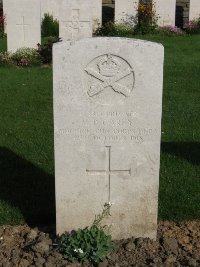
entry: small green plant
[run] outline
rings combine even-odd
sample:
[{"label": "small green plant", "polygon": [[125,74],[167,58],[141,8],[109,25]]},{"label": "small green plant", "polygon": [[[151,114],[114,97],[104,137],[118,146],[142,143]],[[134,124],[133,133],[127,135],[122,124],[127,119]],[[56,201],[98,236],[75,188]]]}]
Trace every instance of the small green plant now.
[{"label": "small green plant", "polygon": [[41,59],[40,55],[36,49],[30,48],[21,48],[16,51],[16,52],[11,55],[11,59],[15,65],[23,67],[34,66],[40,65],[41,63]]},{"label": "small green plant", "polygon": [[200,32],[200,16],[199,18],[189,21],[189,22],[185,27],[185,29],[186,33],[191,34],[199,34]]},{"label": "small green plant", "polygon": [[48,37],[43,41],[42,45],[38,44],[38,53],[40,54],[42,61],[43,64],[51,64],[52,62],[52,52],[53,44],[60,41],[60,38],[56,37]]},{"label": "small green plant", "polygon": [[101,226],[101,223],[106,217],[111,216],[110,211],[112,204],[110,201],[109,203],[105,203],[104,206],[102,213],[95,216],[95,219],[92,225],[94,225],[100,228],[104,229],[107,226]]},{"label": "small green plant", "polygon": [[162,34],[168,36],[176,36],[185,35],[185,32],[181,29],[176,26],[169,26],[171,25],[167,26],[159,27],[158,30],[159,34]]},{"label": "small green plant", "polygon": [[110,36],[127,37],[133,35],[133,29],[130,25],[122,23],[120,24],[114,24],[113,22],[109,22],[107,23],[101,27],[96,30],[95,35],[100,36]]},{"label": "small green plant", "polygon": [[47,37],[52,36],[59,37],[59,24],[58,20],[54,19],[52,15],[46,14],[44,14],[44,18],[43,18],[41,27],[42,31],[42,37]]},{"label": "small green plant", "polygon": [[13,64],[11,57],[11,54],[7,52],[0,52],[0,65],[1,67],[5,66],[9,66]]},{"label": "small green plant", "polygon": [[74,261],[78,261],[82,263],[85,262],[89,262],[94,264],[98,264],[100,262],[104,261],[107,255],[114,249],[114,245],[112,241],[111,236],[106,234],[103,228],[99,225],[103,219],[110,214],[110,210],[111,204],[105,204],[102,214],[96,216],[94,222],[91,227],[83,229],[79,229],[70,233],[65,233],[60,237],[59,244],[59,250],[63,255],[66,259],[72,262]]},{"label": "small green plant", "polygon": [[157,24],[158,20],[158,16],[156,13],[155,3],[154,0],[148,1],[148,2],[144,0],[140,0],[139,3],[137,10],[136,21],[135,19],[136,23],[134,29],[135,34],[149,34],[156,33],[157,31],[158,26]]},{"label": "small green plant", "polygon": [[98,263],[104,261],[109,252],[111,252],[114,246],[110,235],[106,235],[104,231],[96,226],[94,225],[89,228],[79,229],[75,232],[71,233],[70,234],[66,233],[61,236],[59,245],[60,251],[66,259],[73,262],[77,260],[80,262],[87,262]]},{"label": "small green plant", "polygon": [[140,34],[151,34],[158,33],[158,26],[157,24],[159,16],[156,13],[155,4],[153,0],[151,1],[140,0],[138,6],[136,10],[136,16],[127,16],[123,19],[121,23],[117,24],[110,22],[107,23],[101,27],[96,31],[96,35],[105,36],[110,36],[129,37],[133,37],[133,35]]}]

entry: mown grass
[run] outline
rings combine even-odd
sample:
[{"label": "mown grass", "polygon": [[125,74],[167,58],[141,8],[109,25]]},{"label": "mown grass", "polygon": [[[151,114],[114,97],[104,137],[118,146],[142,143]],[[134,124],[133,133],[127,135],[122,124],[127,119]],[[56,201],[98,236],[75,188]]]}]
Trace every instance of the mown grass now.
[{"label": "mown grass", "polygon": [[[52,85],[52,68],[32,68],[22,69],[14,68],[0,68],[0,199],[0,224],[13,224],[26,222],[33,224],[52,223],[55,218],[54,179],[53,136]],[[161,42],[165,48],[164,91],[163,102],[162,143],[159,206],[159,219],[177,220],[194,219],[200,219],[200,125],[199,121],[200,107],[199,103],[200,97],[200,35],[179,37],[148,36],[144,39]],[[1,42],[0,49],[5,49]]]},{"label": "mown grass", "polygon": [[52,87],[52,70],[49,68],[32,68],[22,69],[21,68],[0,68],[0,164],[0,223],[18,223],[26,221],[30,223],[51,221],[55,214],[54,205],[54,178],[53,141]]}]

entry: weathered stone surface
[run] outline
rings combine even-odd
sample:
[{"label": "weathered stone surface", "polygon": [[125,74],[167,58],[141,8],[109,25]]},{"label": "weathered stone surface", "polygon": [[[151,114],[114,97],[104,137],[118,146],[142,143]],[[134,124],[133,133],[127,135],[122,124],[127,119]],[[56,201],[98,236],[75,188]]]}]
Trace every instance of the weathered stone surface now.
[{"label": "weathered stone surface", "polygon": [[161,0],[155,0],[155,6],[156,12],[158,16],[158,25],[161,26],[168,26],[166,25],[174,26],[175,24],[175,18],[176,4],[176,0],[169,0],[165,1]]},{"label": "weathered stone surface", "polygon": [[97,30],[96,29],[102,25],[102,0],[93,0],[92,3],[92,13],[93,27],[93,31]]},{"label": "weathered stone surface", "polygon": [[55,145],[56,191],[57,219],[57,232],[61,233],[67,230],[82,228],[91,225],[96,215],[101,213],[105,203],[113,203],[110,211],[111,215],[104,223],[111,226],[112,237],[116,239],[126,238],[131,236],[156,238],[159,173],[162,96],[163,62],[163,47],[159,44],[139,40],[116,38],[93,38],[55,44],[53,53],[54,71],[54,111]]},{"label": "weathered stone surface", "polygon": [[[66,1],[60,0],[41,0],[41,16],[44,17],[44,13],[48,13],[58,20],[61,20],[61,24],[64,16],[65,20],[67,18],[66,14],[62,14],[66,11],[61,11],[63,10],[62,5],[71,4],[75,5],[74,0],[64,0]],[[93,22],[92,21],[93,30],[95,30],[101,25],[102,21],[102,1],[100,0],[93,0],[90,2],[86,0],[80,1],[87,5],[88,7],[88,4],[92,6],[92,8],[86,10],[85,8],[83,12],[91,13]],[[77,8],[82,8],[82,5],[81,5]]]},{"label": "weathered stone surface", "polygon": [[189,19],[191,20],[196,19],[200,17],[200,1],[198,0],[190,0],[190,4]]},{"label": "weathered stone surface", "polygon": [[90,1],[86,0],[85,1],[81,0],[77,0],[69,1],[63,0],[60,9],[60,16],[59,25],[60,37],[64,40],[75,40],[80,39],[86,37],[92,37],[93,26],[92,23],[92,12],[89,12],[89,10],[93,10],[93,8]]},{"label": "weathered stone surface", "polygon": [[43,19],[45,12],[47,15],[47,13],[51,15],[53,15],[54,18],[59,19],[59,12],[62,1],[63,0],[41,0],[41,16]]},{"label": "weathered stone surface", "polygon": [[7,35],[8,52],[9,51],[15,52],[19,48],[24,47],[37,48],[37,44],[41,42],[41,33],[40,4],[40,0],[4,0],[4,7],[6,11]]},{"label": "weathered stone surface", "polygon": [[139,4],[139,0],[122,0],[124,1],[119,0],[115,0],[115,22],[119,23],[123,22],[130,21],[131,18],[136,16],[137,12],[138,4]]}]

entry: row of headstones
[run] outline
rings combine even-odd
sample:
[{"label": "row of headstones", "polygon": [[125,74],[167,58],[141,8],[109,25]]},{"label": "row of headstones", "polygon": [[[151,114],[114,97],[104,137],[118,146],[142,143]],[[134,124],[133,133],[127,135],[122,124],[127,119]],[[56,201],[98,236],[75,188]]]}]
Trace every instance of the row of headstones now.
[{"label": "row of headstones", "polygon": [[[47,13],[51,11],[47,8],[45,0],[44,1],[38,0],[4,0],[4,13],[6,17],[7,45],[8,50],[13,52],[22,47],[29,47],[36,48],[38,43],[41,43],[41,17],[42,13]],[[101,21],[101,8],[99,0],[91,0],[93,1],[85,0],[86,1],[80,0],[73,1],[69,0],[62,0],[60,1],[51,2],[51,6],[53,13],[59,8],[59,33],[62,40],[77,39],[83,37],[91,37],[93,30]]]},{"label": "row of headstones", "polygon": [[[102,19],[102,0],[72,0],[59,0],[55,1],[51,0],[4,0],[4,13],[6,14],[8,51],[14,51],[21,47],[31,47],[36,48],[37,44],[41,42],[41,17],[46,13],[53,14],[59,21],[60,29],[59,29],[62,40],[76,39],[84,37],[91,37],[94,30],[101,25]],[[167,0],[169,1],[156,0],[156,10],[159,15],[159,19],[158,21],[159,25],[175,25],[175,10],[176,0]],[[138,3],[138,0],[115,0],[115,21],[118,22],[124,21],[128,16],[135,16]],[[190,12],[195,16],[199,15],[200,11],[200,3],[195,0],[191,0],[190,8]],[[193,13],[194,9],[196,13]]]},{"label": "row of headstones", "polygon": [[[62,233],[91,225],[96,215],[101,214],[105,206],[110,208],[110,216],[102,224],[110,226],[112,236],[116,239],[127,238],[132,236],[156,238],[159,175],[162,98],[163,68],[164,49],[161,45],[139,40],[120,38],[89,38],[76,41],[61,42],[54,45],[53,53],[54,103],[55,172],[56,186],[56,208],[57,232]],[[39,40],[40,27],[39,0],[6,0],[7,4],[12,4],[8,18],[8,39],[11,32],[15,37],[15,42],[30,40],[34,41]],[[83,0],[80,0],[77,8],[66,9],[69,21],[64,23],[75,30],[82,28],[82,23],[86,23],[87,13],[90,13],[91,9],[85,10],[86,5],[81,6]],[[86,17],[82,17],[81,8],[84,8]],[[69,39],[73,40],[77,36],[72,35]],[[74,24],[72,23],[78,17],[79,21]],[[74,4],[76,0],[71,0]]]},{"label": "row of headstones", "polygon": [[[156,12],[159,16],[158,21],[159,26],[169,25],[174,26],[175,24],[175,14],[176,10],[177,0],[170,0],[166,1],[160,0],[154,0]],[[139,1],[140,0],[115,0],[115,21],[118,22],[125,20],[127,17],[135,16]],[[42,15],[48,11],[49,13],[54,15],[58,20],[60,16],[59,13],[59,5],[61,2],[61,0],[54,1],[52,0],[43,0],[41,5]],[[190,3],[189,18],[190,19],[198,18],[200,14],[200,0],[189,0]],[[94,20],[96,20],[97,24],[101,24],[102,18],[102,11],[101,13],[102,5],[102,0],[93,0],[94,8],[93,12]]]}]

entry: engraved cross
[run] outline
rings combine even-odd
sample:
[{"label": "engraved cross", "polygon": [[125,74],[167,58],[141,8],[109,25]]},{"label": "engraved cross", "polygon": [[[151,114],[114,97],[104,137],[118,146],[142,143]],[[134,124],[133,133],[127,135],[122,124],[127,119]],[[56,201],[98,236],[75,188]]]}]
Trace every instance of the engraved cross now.
[{"label": "engraved cross", "polygon": [[111,200],[111,175],[115,175],[130,176],[131,174],[131,169],[127,170],[112,170],[111,167],[111,148],[110,146],[106,146],[106,163],[105,170],[89,170],[87,169],[86,171],[88,175],[98,175],[105,176],[107,178],[108,182],[108,204]]},{"label": "engraved cross", "polygon": [[73,40],[75,38],[76,38],[79,33],[81,29],[82,28],[83,28],[85,24],[89,24],[90,23],[89,19],[87,22],[87,20],[83,21],[85,20],[80,20],[80,10],[78,9],[73,9],[72,12],[72,19],[69,21],[63,20],[62,22],[66,23],[66,26],[70,28],[71,28],[71,32]]},{"label": "engraved cross", "polygon": [[26,28],[25,27],[32,25],[30,24],[26,24],[25,21],[24,15],[22,18],[22,23],[20,24],[15,24],[18,26],[22,26],[23,28],[23,38],[25,42],[25,32]]}]

